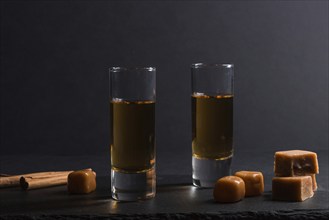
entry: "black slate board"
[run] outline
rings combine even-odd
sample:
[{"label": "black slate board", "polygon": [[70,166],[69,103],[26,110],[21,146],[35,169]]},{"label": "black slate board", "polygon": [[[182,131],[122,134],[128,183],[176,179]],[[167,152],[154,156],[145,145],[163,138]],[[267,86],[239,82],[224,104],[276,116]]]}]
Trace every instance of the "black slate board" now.
[{"label": "black slate board", "polygon": [[38,215],[34,216],[28,215],[12,215],[0,216],[0,220],[6,220],[16,218],[29,220],[28,219],[38,220],[40,219],[44,220],[65,219],[69,220],[82,219],[82,220],[94,218],[95,219],[138,219],[153,219],[151,220],[174,219],[180,220],[189,219],[224,219],[228,220],[249,219],[285,219],[300,220],[309,219],[320,220],[324,219],[327,220],[329,217],[329,210],[291,210],[289,211],[279,211],[237,212],[229,212],[207,213],[169,213],[147,214],[128,214],[126,215],[122,214],[100,215]]},{"label": "black slate board", "polygon": [[303,202],[288,202],[272,201],[270,190],[265,191],[263,195],[258,197],[250,197],[236,203],[226,204],[214,203],[212,196],[212,189],[199,189],[187,183],[167,184],[160,184],[172,180],[180,180],[183,182],[190,176],[165,176],[160,178],[157,188],[157,193],[155,198],[150,200],[135,202],[119,202],[115,201],[110,198],[110,177],[97,177],[98,187],[96,192],[86,195],[69,195],[66,190],[66,186],[61,186],[44,189],[34,190],[25,192],[18,188],[2,189],[0,204],[2,214],[34,214],[38,215],[43,214],[75,214],[79,215],[98,214],[145,214],[168,213],[210,213],[233,212],[268,212],[278,210],[284,211],[299,210],[328,210],[328,190],[323,189],[320,184],[319,190],[315,193],[314,197]]},{"label": "black slate board", "polygon": [[[107,168],[104,164],[108,164],[108,157],[68,157],[4,156],[0,157],[1,161],[1,173],[29,172],[32,166],[34,172],[41,161],[46,170],[70,168],[75,169],[83,164],[88,164],[83,167],[91,167],[98,172],[97,181],[97,191],[87,195],[69,195],[66,190],[66,186],[61,186],[44,189],[34,190],[25,192],[17,188],[0,189],[0,219],[14,219],[18,218],[29,219],[53,219],[61,217],[67,219],[87,219],[93,217],[104,219],[142,219],[146,218],[157,219],[216,219],[220,217],[226,219],[238,219],[245,218],[262,219],[269,217],[280,219],[290,218],[295,219],[328,219],[328,200],[329,196],[328,185],[327,151],[319,154],[320,172],[318,179],[319,188],[314,197],[303,202],[287,202],[271,201],[271,179],[273,175],[273,154],[267,153],[268,157],[255,156],[256,163],[250,163],[237,154],[236,159],[239,163],[233,164],[232,170],[234,171],[246,168],[250,170],[255,169],[261,164],[265,179],[265,191],[262,196],[246,198],[238,203],[226,204],[215,203],[212,198],[212,189],[198,189],[191,185],[191,177],[185,169],[179,173],[174,170],[174,164],[169,164],[167,168],[158,170],[157,181],[157,193],[154,199],[136,202],[118,202],[110,199],[110,179]],[[18,171],[23,167],[15,166],[17,160],[24,162],[26,170]]]}]

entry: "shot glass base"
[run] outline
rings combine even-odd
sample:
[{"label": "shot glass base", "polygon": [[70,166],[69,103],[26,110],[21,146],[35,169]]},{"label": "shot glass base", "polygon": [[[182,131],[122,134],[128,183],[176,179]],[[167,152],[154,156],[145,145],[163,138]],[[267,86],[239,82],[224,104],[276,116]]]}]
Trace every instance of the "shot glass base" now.
[{"label": "shot glass base", "polygon": [[155,168],[150,169],[144,172],[132,173],[121,172],[115,169],[111,169],[111,194],[113,199],[121,201],[133,201],[149,199],[155,197],[156,187],[156,181]]},{"label": "shot glass base", "polygon": [[192,156],[192,166],[193,172],[192,176],[193,180],[193,185],[198,187],[207,188],[213,188],[217,180],[218,179],[224,176],[226,176],[230,175],[231,171],[231,165],[232,157],[223,160],[207,159],[199,158]]}]

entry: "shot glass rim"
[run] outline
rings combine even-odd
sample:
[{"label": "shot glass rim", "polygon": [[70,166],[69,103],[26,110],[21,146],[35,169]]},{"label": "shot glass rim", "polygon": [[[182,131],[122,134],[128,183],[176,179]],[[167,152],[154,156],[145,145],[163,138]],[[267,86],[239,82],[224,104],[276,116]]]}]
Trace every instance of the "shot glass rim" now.
[{"label": "shot glass rim", "polygon": [[150,72],[155,71],[156,71],[156,67],[129,67],[117,66],[113,66],[115,67],[110,67],[109,70],[111,72],[126,71],[136,71],[145,70]]},{"label": "shot glass rim", "polygon": [[234,64],[232,63],[205,63],[199,62],[201,63],[193,63],[191,66],[191,68],[197,69],[198,68],[213,67],[218,67],[233,68],[234,66]]}]

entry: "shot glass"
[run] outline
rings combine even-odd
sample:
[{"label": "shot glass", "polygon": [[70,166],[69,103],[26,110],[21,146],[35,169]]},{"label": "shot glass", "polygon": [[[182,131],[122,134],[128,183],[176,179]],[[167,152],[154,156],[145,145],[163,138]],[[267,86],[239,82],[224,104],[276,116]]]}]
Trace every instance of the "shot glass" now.
[{"label": "shot glass", "polygon": [[156,88],[156,69],[152,67],[129,68],[123,67],[110,67],[110,119],[111,129],[110,133],[111,169],[111,194],[113,199],[121,201],[133,201],[147,199],[154,197],[156,188],[155,155],[155,110]]},{"label": "shot glass", "polygon": [[233,155],[233,80],[234,75],[233,64],[211,64],[197,63],[191,65],[192,85],[192,171],[193,185],[206,188],[212,188],[218,178],[225,176],[230,175],[231,163]]}]

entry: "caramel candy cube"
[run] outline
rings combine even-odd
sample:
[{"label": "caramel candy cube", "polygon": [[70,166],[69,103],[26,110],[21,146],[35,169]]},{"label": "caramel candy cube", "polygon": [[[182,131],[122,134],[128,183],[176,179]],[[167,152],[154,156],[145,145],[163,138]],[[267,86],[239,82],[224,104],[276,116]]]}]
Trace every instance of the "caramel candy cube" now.
[{"label": "caramel candy cube", "polygon": [[300,176],[298,177],[274,177],[272,180],[272,196],[273,200],[289,201],[294,202],[300,202],[312,197],[314,194],[312,186],[312,177],[310,176]]},{"label": "caramel candy cube", "polygon": [[74,194],[86,194],[92,192],[96,189],[96,173],[90,170],[79,170],[81,171],[77,171],[71,172],[68,176],[68,192]]},{"label": "caramel candy cube", "polygon": [[234,174],[234,175],[239,177],[242,178],[245,184],[245,195],[246,197],[251,196],[256,196],[261,195],[264,191],[264,180],[263,176],[261,172],[253,171],[239,171]]},{"label": "caramel candy cube", "polygon": [[214,188],[213,194],[215,201],[223,203],[229,203],[236,202],[244,198],[245,194],[245,184],[243,180],[239,177],[235,176],[225,176],[227,177],[223,177],[218,180],[217,181]]},{"label": "caramel candy cube", "polygon": [[[310,176],[312,179],[312,187],[313,191],[316,191],[318,187],[317,188],[316,174],[311,174],[307,176]],[[277,175],[275,176],[279,177],[281,176]]]},{"label": "caramel candy cube", "polygon": [[316,174],[312,174],[310,175],[312,179],[312,187],[313,191],[316,191],[317,189]]},{"label": "caramel candy cube", "polygon": [[319,169],[318,165],[317,154],[313,152],[308,151],[296,150],[292,150],[288,151],[280,151],[275,153],[274,170],[276,176],[287,176],[285,177],[292,176],[301,176],[306,175],[315,174],[319,173]]}]

